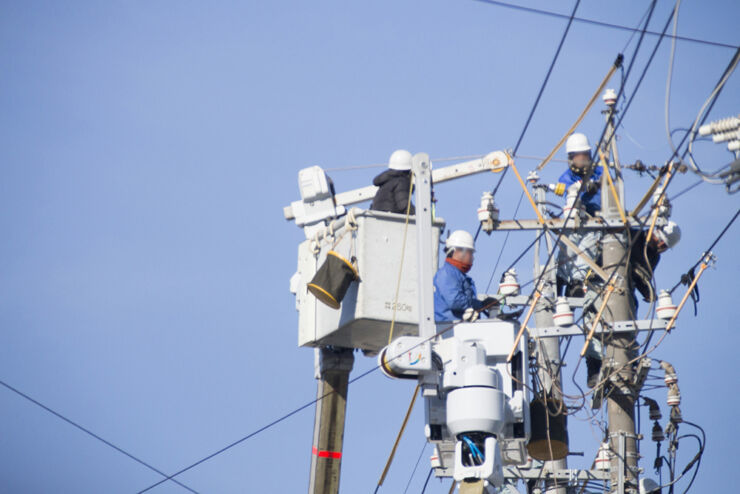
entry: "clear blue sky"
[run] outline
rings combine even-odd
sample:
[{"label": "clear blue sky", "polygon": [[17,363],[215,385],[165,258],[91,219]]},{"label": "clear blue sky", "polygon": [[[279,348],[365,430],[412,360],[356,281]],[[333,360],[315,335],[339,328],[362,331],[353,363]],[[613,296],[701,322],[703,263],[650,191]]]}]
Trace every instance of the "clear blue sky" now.
[{"label": "clear blue sky", "polygon": [[[297,347],[297,316],[288,286],[302,232],[282,218],[282,207],[298,198],[297,170],[315,164],[330,168],[383,162],[399,146],[436,157],[478,154],[514,146],[566,22],[466,0],[320,2],[2,2],[0,13],[0,378],[164,471],[174,472],[314,398],[313,351]],[[705,426],[710,439],[694,492],[723,491],[736,449],[737,396],[733,391],[737,357],[737,246],[740,230],[737,224],[715,251],[720,262],[702,278],[698,318],[686,307],[677,329],[654,355],[672,362],[679,372],[684,417]],[[0,387],[0,493],[134,493],[159,479],[156,474]],[[203,493],[304,492],[307,486],[314,409],[308,409],[181,476],[182,481]],[[576,117],[631,33],[575,23],[519,153],[545,155]],[[372,492],[413,388],[374,373],[350,386],[342,493]],[[660,263],[657,286],[670,287],[698,257],[739,205],[718,186],[702,185],[677,200],[673,211],[685,237]],[[625,120],[619,141],[622,160],[661,164],[670,156],[664,125],[665,84],[670,44],[664,42]],[[732,56],[732,50],[678,41],[671,101],[671,128],[687,127]],[[738,2],[685,0],[679,17],[679,34],[738,44]],[[438,212],[453,228],[475,229],[478,198],[499,177],[485,176],[438,186]],[[402,493],[424,441],[421,408],[417,409],[382,493]],[[579,16],[636,26],[648,2],[583,2]],[[481,291],[486,286],[505,235],[482,236],[473,275]],[[598,444],[588,423],[570,420],[571,444],[587,455],[570,464],[587,467]],[[711,115],[718,118],[740,112],[740,76],[732,76]],[[732,159],[720,144],[699,143],[696,159],[710,170]],[[368,184],[378,169],[331,173],[339,191]],[[502,217],[511,218],[520,190],[510,174],[497,197]],[[512,235],[501,261],[508,266],[532,235]],[[649,185],[649,179],[628,175],[628,202],[632,205]],[[603,123],[597,106],[580,128],[596,140]],[[659,32],[673,4],[660,0],[650,28]],[[569,13],[573,2],[531,1],[528,5]],[[427,471],[429,448],[408,492],[419,492]],[[651,473],[654,443],[644,441],[642,465]],[[647,36],[635,70],[640,71],[656,38]],[[552,180],[563,170],[560,162],[547,166],[542,179]],[[691,175],[678,177],[671,188],[675,192],[697,180]],[[426,493],[447,493],[448,485],[433,480]],[[358,356],[354,373],[370,368],[375,361]],[[681,465],[694,455],[688,442],[680,448]],[[531,273],[531,256],[518,265],[524,279]],[[170,482],[153,492],[185,492]],[[537,162],[519,160],[525,174]],[[664,404],[664,389],[649,394]],[[626,86],[632,94],[637,71]]]}]

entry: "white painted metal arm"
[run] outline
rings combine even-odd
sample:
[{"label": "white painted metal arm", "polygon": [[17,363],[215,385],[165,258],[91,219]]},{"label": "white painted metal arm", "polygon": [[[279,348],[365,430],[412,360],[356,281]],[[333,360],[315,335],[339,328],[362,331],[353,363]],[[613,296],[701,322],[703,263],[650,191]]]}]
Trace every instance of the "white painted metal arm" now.
[{"label": "white painted metal arm", "polygon": [[[502,171],[508,162],[505,152],[499,151],[494,151],[481,158],[433,170],[432,173],[432,180],[435,184],[471,175],[488,171]],[[372,185],[340,193],[335,195],[335,201],[337,206],[345,206],[358,203],[372,199],[376,194],[378,187]],[[287,220],[291,220],[295,218],[292,206],[284,207],[284,215]]]}]

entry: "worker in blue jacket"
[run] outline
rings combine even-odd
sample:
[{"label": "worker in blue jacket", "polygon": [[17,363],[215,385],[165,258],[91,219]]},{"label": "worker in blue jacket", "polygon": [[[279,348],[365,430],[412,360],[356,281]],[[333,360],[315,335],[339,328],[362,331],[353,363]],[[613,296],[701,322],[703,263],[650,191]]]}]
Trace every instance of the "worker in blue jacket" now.
[{"label": "worker in blue jacket", "polygon": [[[600,184],[602,172],[602,168],[593,165],[591,158],[591,147],[586,136],[580,133],[573,133],[566,142],[566,148],[569,168],[560,177],[558,181],[564,185],[561,191],[566,190],[571,187],[577,187],[581,192],[579,196],[580,203],[587,213],[593,217],[601,208]],[[570,249],[562,245],[559,252],[558,261],[558,286],[565,286],[565,295],[573,297],[583,297],[585,292],[585,282],[589,267],[583,259]],[[588,231],[569,229],[563,233],[595,262],[600,255],[600,245],[601,233],[597,231]],[[572,218],[576,213],[576,209],[569,213],[566,208],[564,215],[569,214]]]},{"label": "worker in blue jacket", "polygon": [[458,230],[449,235],[445,243],[446,257],[444,264],[440,267],[434,278],[434,297],[435,321],[450,321],[463,319],[469,321],[473,321],[477,319],[479,311],[485,307],[485,302],[478,300],[474,282],[467,274],[472,267],[474,256],[474,240],[471,234],[462,230]]}]

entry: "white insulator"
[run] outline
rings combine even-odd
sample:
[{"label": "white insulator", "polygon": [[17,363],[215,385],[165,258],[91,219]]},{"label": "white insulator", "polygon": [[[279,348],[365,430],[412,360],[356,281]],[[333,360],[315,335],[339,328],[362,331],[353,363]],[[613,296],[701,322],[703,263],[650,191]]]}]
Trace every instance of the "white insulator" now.
[{"label": "white insulator", "polygon": [[713,142],[715,143],[740,139],[740,129],[724,132],[714,134],[712,137]]},{"label": "white insulator", "polygon": [[699,129],[699,135],[705,136],[714,133],[729,131],[734,129],[740,127],[740,116],[733,116],[716,121],[703,125]]},{"label": "white insulator", "polygon": [[514,268],[504,272],[503,279],[499,285],[499,294],[506,296],[515,296],[519,294],[520,288],[516,272]]},{"label": "white insulator", "polygon": [[639,482],[639,489],[638,494],[653,494],[661,492],[661,485],[652,479],[648,478],[641,478]]},{"label": "white insulator", "polygon": [[442,464],[440,454],[437,446],[435,446],[434,449],[433,453],[430,457],[430,463],[432,468],[441,468]]},{"label": "white insulator", "polygon": [[472,432],[484,432],[492,434],[500,434],[504,426],[506,418],[505,409],[506,397],[502,391],[498,389],[498,375],[490,368],[484,365],[475,365],[465,370],[464,380],[465,386],[451,390],[447,395],[446,409],[447,426],[451,434],[456,437],[460,434]]},{"label": "white insulator", "polygon": [[608,442],[603,442],[598,451],[597,456],[594,463],[595,469],[603,471],[610,469],[611,453]]},{"label": "white insulator", "polygon": [[612,106],[616,103],[617,95],[616,91],[613,89],[607,88],[609,89],[606,89],[602,97],[602,99],[606,105],[611,106]]},{"label": "white insulator", "polygon": [[727,146],[729,151],[740,151],[740,140],[733,140],[735,141],[730,141]]},{"label": "white insulator", "polygon": [[668,391],[667,400],[667,404],[670,406],[678,406],[681,400],[681,396],[680,391],[677,386],[671,386]]},{"label": "white insulator", "polygon": [[672,318],[676,312],[677,306],[673,302],[670,293],[666,290],[660,290],[658,297],[656,312],[657,317],[661,319],[667,320]]},{"label": "white insulator", "polygon": [[676,383],[678,379],[677,378],[677,374],[674,373],[676,372],[666,372],[664,377],[664,381],[667,386],[669,386]]},{"label": "white insulator", "polygon": [[556,304],[555,312],[553,316],[553,320],[555,325],[563,327],[572,325],[574,321],[574,317],[573,312],[570,306],[566,297],[558,297]]},{"label": "white insulator", "polygon": [[484,192],[481,198],[480,206],[477,212],[479,221],[498,221],[499,217],[499,211],[495,204],[494,198],[491,192]]}]

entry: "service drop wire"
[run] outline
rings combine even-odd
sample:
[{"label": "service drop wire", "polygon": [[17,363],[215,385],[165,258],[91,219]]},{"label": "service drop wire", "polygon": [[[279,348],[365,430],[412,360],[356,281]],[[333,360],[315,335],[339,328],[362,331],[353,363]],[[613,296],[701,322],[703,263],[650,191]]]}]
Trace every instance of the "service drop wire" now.
[{"label": "service drop wire", "polygon": [[[543,94],[555,65],[558,59],[565,40],[568,34],[581,0],[577,0],[572,11],[567,24],[544,79],[538,91],[538,93],[521,132],[511,155],[515,156],[517,153],[529,126]],[[508,165],[501,174],[497,183],[492,191],[492,195],[495,196],[502,183],[502,182],[508,171]],[[473,239],[476,241],[482,226],[480,223]],[[508,240],[508,231],[501,250],[503,250]],[[519,202],[522,201],[520,196]]]},{"label": "service drop wire", "polygon": [[[332,390],[296,408],[233,442],[187,466],[159,481],[138,492],[140,494],[147,492],[167,481],[171,480],[180,475],[240,444],[273,427],[331,395],[338,391]],[[455,324],[452,322],[433,335],[422,340],[408,349],[410,351],[415,349],[445,334],[453,328]],[[382,365],[378,364],[348,381],[348,385],[362,379],[379,369]],[[405,354],[401,354],[387,359],[386,363],[392,362]]]}]

